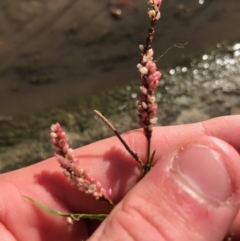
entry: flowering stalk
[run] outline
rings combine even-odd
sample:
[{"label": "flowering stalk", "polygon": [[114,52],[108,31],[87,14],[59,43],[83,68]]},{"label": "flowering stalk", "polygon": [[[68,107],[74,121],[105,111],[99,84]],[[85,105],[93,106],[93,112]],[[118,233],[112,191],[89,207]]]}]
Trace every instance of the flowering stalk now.
[{"label": "flowering stalk", "polygon": [[145,135],[147,139],[147,160],[145,170],[145,174],[150,170],[155,152],[151,153],[150,149],[151,145],[152,129],[154,124],[156,124],[157,120],[156,114],[157,110],[157,105],[155,101],[154,92],[158,85],[161,74],[157,69],[155,62],[153,60],[153,55],[154,53],[151,47],[155,30],[155,26],[157,21],[160,17],[160,7],[163,0],[149,0],[148,5],[149,3],[148,15],[150,19],[150,26],[148,29],[148,35],[146,41],[145,46],[141,45],[139,46],[141,51],[141,57],[140,62],[137,66],[140,73],[140,93],[138,97],[137,103],[138,121],[139,125],[143,128]]},{"label": "flowering stalk", "polygon": [[65,133],[62,129],[59,123],[51,125],[51,131],[50,135],[52,140],[52,142],[55,148],[55,155],[62,168],[64,169],[64,175],[70,178],[71,182],[81,191],[85,192],[87,194],[91,194],[97,200],[101,199],[107,201],[110,205],[114,207],[114,205],[110,197],[112,192],[110,188],[107,192],[102,186],[100,182],[95,180],[88,174],[86,170],[85,170],[79,166],[79,159],[74,155],[72,150],[69,145],[68,139]]},{"label": "flowering stalk", "polygon": [[104,122],[113,132],[123,145],[125,148],[134,159],[140,164],[143,169],[144,169],[144,165],[143,163],[138,156],[137,153],[133,152],[131,149],[121,136],[118,132],[117,130],[110,121],[105,118],[99,111],[95,110],[94,109],[94,113],[100,118],[104,121]]}]

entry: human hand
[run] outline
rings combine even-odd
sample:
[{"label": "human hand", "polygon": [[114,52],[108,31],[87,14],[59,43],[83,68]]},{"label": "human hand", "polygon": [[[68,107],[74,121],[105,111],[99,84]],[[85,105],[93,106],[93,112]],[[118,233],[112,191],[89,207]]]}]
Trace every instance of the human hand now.
[{"label": "human hand", "polygon": [[[41,210],[25,199],[23,195],[29,196],[49,207],[63,212],[84,213],[108,213],[111,209],[106,202],[97,202],[90,196],[78,191],[66,180],[54,157],[37,164],[12,172],[0,175],[0,241],[21,241],[32,240],[36,241],[61,240],[71,241],[76,240],[104,241],[113,240],[126,241],[130,240],[143,241],[148,240],[155,241],[189,240],[222,241],[229,228],[235,233],[235,241],[240,237],[238,232],[239,224],[238,217],[233,221],[239,210],[240,190],[240,157],[238,153],[240,149],[239,133],[240,127],[240,116],[229,116],[217,118],[196,124],[168,127],[156,127],[153,132],[152,145],[152,150],[156,150],[155,163],[150,172],[141,180],[137,184],[141,171],[138,165],[126,151],[115,137],[109,138],[75,150],[76,154],[82,162],[81,164],[92,176],[101,181],[102,185],[107,189],[111,187],[113,191],[113,201],[118,204],[103,223],[98,227],[97,221],[86,221],[82,220],[71,225],[63,218],[54,216]],[[144,160],[145,154],[145,137],[139,129],[122,135],[131,148]],[[194,179],[197,184],[193,184]]]}]

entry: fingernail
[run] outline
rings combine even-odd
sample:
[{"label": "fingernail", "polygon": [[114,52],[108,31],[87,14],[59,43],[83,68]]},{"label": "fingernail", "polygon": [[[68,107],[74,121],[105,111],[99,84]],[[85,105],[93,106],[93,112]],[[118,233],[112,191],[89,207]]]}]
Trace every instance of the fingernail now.
[{"label": "fingernail", "polygon": [[171,171],[174,176],[178,181],[184,187],[193,194],[201,197],[209,201],[218,202],[224,202],[230,197],[231,193],[231,180],[227,170],[226,170],[222,154],[211,148],[207,146],[199,144],[191,144],[193,145],[188,145],[180,149],[174,157]]}]

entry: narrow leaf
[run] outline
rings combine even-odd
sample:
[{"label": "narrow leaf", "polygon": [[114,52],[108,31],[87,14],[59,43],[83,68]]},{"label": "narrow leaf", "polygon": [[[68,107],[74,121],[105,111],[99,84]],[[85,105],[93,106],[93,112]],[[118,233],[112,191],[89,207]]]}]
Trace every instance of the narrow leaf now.
[{"label": "narrow leaf", "polygon": [[79,221],[81,219],[85,219],[98,220],[102,221],[109,215],[107,214],[79,214],[69,213],[65,213],[58,211],[52,209],[35,200],[30,197],[26,196],[23,196],[26,198],[36,205],[37,206],[43,210],[49,213],[57,216],[68,217],[75,221]]}]

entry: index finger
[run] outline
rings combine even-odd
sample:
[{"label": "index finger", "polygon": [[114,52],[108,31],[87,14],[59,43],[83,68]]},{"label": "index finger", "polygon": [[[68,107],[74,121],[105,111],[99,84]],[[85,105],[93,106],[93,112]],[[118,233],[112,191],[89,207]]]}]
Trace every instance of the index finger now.
[{"label": "index finger", "polygon": [[[79,157],[81,167],[88,171],[91,176],[102,183],[103,187],[113,189],[113,199],[117,203],[131,187],[138,181],[141,171],[140,167],[124,148],[116,137],[112,137],[77,149],[73,152]],[[42,201],[51,206],[51,195],[48,194],[49,192],[56,196],[61,201],[75,210],[80,210],[84,209],[87,212],[93,212],[93,207],[96,202],[92,201],[92,197],[87,196],[74,188],[65,180],[61,170],[55,158],[50,159],[17,171],[2,175],[1,178],[7,180],[17,186],[22,190],[36,199]],[[202,135],[210,135],[221,139],[227,142],[231,145],[238,151],[240,150],[239,136],[240,124],[240,115],[230,116],[221,117],[198,123],[185,125],[162,127],[155,127],[153,132],[152,143],[152,151],[156,150],[155,160],[158,160],[161,156],[172,148],[190,138]],[[133,151],[137,153],[143,161],[146,154],[146,138],[141,130],[133,130],[122,135],[123,138]],[[105,212],[108,208],[100,204]]]}]

